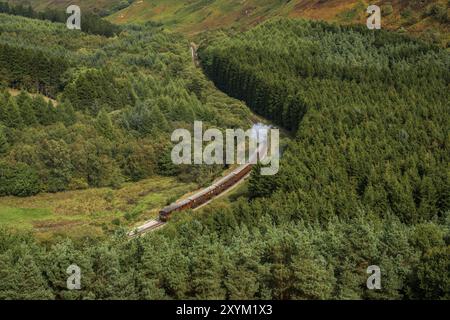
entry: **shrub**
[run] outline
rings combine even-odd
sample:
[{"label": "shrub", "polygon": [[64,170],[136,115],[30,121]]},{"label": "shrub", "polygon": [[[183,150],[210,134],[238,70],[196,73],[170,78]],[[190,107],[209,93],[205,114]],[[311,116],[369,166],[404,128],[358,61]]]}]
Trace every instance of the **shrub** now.
[{"label": "shrub", "polygon": [[381,12],[382,16],[388,16],[392,14],[393,12],[393,8],[391,4],[389,3],[384,5],[381,8]]},{"label": "shrub", "polygon": [[426,14],[428,16],[430,16],[439,21],[443,23],[449,22],[448,21],[447,9],[445,6],[438,3],[436,3],[427,7]]},{"label": "shrub", "polygon": [[40,192],[41,187],[39,177],[36,171],[24,163],[19,163],[14,165],[4,162],[0,162],[0,196],[5,196],[10,195],[23,197],[30,196],[34,195]]},{"label": "shrub", "polygon": [[400,15],[403,17],[401,18],[407,19],[411,18],[413,15],[413,9],[412,11],[411,7],[408,7],[406,8],[400,12]]}]

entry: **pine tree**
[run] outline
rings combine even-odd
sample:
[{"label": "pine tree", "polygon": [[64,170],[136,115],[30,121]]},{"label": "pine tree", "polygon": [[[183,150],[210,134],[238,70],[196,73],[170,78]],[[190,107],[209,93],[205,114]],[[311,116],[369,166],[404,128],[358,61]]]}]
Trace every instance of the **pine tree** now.
[{"label": "pine tree", "polygon": [[110,115],[108,114],[104,108],[102,108],[98,114],[96,120],[96,127],[97,129],[102,135],[111,140],[114,139],[115,134],[114,132],[114,128],[111,119]]},{"label": "pine tree", "polygon": [[0,155],[6,153],[9,147],[8,141],[5,133],[5,129],[0,125]]},{"label": "pine tree", "polygon": [[223,276],[223,266],[219,254],[221,251],[219,245],[213,242],[208,235],[200,238],[193,244],[189,255],[191,262],[191,279],[190,283],[192,296],[197,299],[225,299],[225,291],[221,284]]},{"label": "pine tree", "polygon": [[26,126],[32,126],[38,123],[32,106],[32,102],[31,99],[25,99],[20,105],[19,103],[21,117],[23,121]]},{"label": "pine tree", "polygon": [[450,280],[449,276],[450,262],[449,255],[450,257],[450,246],[435,247],[428,251],[422,258],[418,264],[414,276],[415,286],[415,290],[414,294],[419,298],[428,300],[441,299],[448,300],[450,297]]},{"label": "pine tree", "polygon": [[8,98],[7,94],[0,93],[0,123],[2,123],[6,124],[7,118],[7,105],[9,97]]},{"label": "pine tree", "polygon": [[150,117],[154,127],[155,128],[161,131],[164,131],[168,130],[169,126],[167,121],[165,117],[158,106],[157,105],[153,105],[150,110],[151,117]]},{"label": "pine tree", "polygon": [[5,122],[6,126],[13,128],[21,128],[23,125],[23,121],[21,117],[19,109],[14,99],[12,97],[8,99],[8,100],[6,108],[6,120]]},{"label": "pine tree", "polygon": [[293,283],[294,293],[292,297],[294,299],[322,300],[331,298],[333,293],[335,282],[334,273],[331,268],[326,269],[326,262],[322,259],[313,259],[310,257],[298,256],[293,259],[291,266],[293,270]]},{"label": "pine tree", "polygon": [[[53,295],[50,289],[48,288],[37,261],[27,247],[22,245],[17,244],[14,251],[10,250],[6,253],[0,255],[0,277],[2,280],[0,283],[0,299],[34,300],[43,299],[52,299]],[[17,257],[13,257],[13,252],[16,252]]]},{"label": "pine tree", "polygon": [[75,111],[70,101],[64,101],[64,102],[60,104],[57,108],[57,121],[59,121],[63,122],[66,126],[70,126],[74,124],[77,120]]},{"label": "pine tree", "polygon": [[48,118],[47,109],[47,104],[42,96],[39,95],[33,99],[32,106],[33,109],[37,119],[39,123],[44,125],[50,122]]}]

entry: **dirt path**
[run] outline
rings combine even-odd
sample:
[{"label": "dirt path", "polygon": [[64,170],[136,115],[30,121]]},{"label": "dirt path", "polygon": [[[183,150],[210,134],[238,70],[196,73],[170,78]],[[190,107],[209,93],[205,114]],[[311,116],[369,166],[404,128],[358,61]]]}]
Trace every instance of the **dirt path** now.
[{"label": "dirt path", "polygon": [[197,52],[198,47],[195,43],[191,42],[190,47],[191,54],[192,60],[195,66],[197,67],[201,66],[200,65]]}]

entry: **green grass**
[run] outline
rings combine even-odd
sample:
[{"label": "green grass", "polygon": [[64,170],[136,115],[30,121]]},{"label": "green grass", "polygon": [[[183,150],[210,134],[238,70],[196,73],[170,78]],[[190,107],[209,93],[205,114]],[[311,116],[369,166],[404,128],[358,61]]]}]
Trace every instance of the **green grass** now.
[{"label": "green grass", "polygon": [[0,225],[4,225],[17,228],[32,227],[32,222],[47,219],[52,216],[52,212],[48,209],[39,209],[21,208],[17,208],[4,206],[0,206]]},{"label": "green grass", "polygon": [[127,183],[121,189],[115,190],[108,188],[91,189],[50,194],[40,194],[36,196],[26,198],[10,197],[0,197],[0,225],[20,229],[31,229],[40,237],[44,239],[50,239],[55,235],[66,235],[78,238],[90,235],[102,235],[121,226],[128,228],[147,220],[156,217],[160,208],[164,207],[170,199],[178,198],[185,194],[193,191],[198,187],[194,184],[179,183],[175,178],[163,177],[153,177],[153,178],[134,183]]},{"label": "green grass", "polygon": [[157,217],[160,209],[167,205],[171,200],[180,198],[185,194],[189,193],[198,187],[194,184],[183,184],[176,181],[176,180],[164,178],[160,178],[154,185],[155,189],[147,194],[141,197],[136,205],[131,209],[126,217],[129,220],[134,221],[138,224],[147,220],[152,219]]}]

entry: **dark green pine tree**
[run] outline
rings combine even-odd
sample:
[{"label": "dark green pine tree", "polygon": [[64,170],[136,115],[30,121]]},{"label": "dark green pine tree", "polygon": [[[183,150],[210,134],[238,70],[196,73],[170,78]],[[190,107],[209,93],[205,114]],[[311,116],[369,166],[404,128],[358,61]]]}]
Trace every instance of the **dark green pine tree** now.
[{"label": "dark green pine tree", "polygon": [[158,159],[157,166],[158,164],[158,172],[160,175],[167,176],[175,176],[180,173],[179,168],[179,166],[176,166],[173,162],[171,158],[171,148],[167,148],[163,149]]},{"label": "dark green pine tree", "polygon": [[259,163],[255,165],[253,170],[252,170],[249,182],[249,194],[251,199],[262,197],[269,197],[277,188],[277,182],[275,176],[261,176],[261,171],[262,165]]},{"label": "dark green pine tree", "polygon": [[201,238],[194,244],[190,253],[191,267],[191,293],[193,298],[200,299],[225,299],[226,290],[221,286],[222,282],[224,267],[221,260],[220,253],[220,247],[214,243],[210,243],[213,241],[206,236]]},{"label": "dark green pine tree", "polygon": [[16,103],[13,98],[9,98],[6,107],[6,120],[5,122],[6,126],[13,128],[21,128],[23,125],[23,121],[21,117],[19,109]]},{"label": "dark green pine tree", "polygon": [[57,110],[52,101],[50,99],[47,103],[47,110],[48,124],[51,124],[57,122]]},{"label": "dark green pine tree", "polygon": [[20,114],[24,124],[27,126],[32,126],[37,124],[37,120],[32,105],[32,100],[28,98],[27,98],[22,101],[18,103],[20,111]]},{"label": "dark green pine tree", "polygon": [[296,256],[291,263],[294,278],[293,285],[293,294],[292,298],[297,299],[307,299],[311,300],[326,299],[331,299],[335,283],[334,273],[332,269],[327,269],[325,261],[322,259],[314,259],[310,257],[305,257],[302,252],[302,256]]},{"label": "dark green pine tree", "polygon": [[17,245],[17,248],[14,250],[15,254],[10,253],[12,250],[0,255],[0,280],[0,299],[36,300],[39,299],[53,299],[53,294],[47,285],[37,262],[26,246]]},{"label": "dark green pine tree", "polygon": [[159,130],[164,131],[168,130],[169,126],[167,121],[165,117],[158,106],[154,105],[150,110],[151,116],[151,120],[155,128]]},{"label": "dark green pine tree", "polygon": [[0,155],[6,153],[9,147],[8,141],[6,135],[2,126],[0,126]]},{"label": "dark green pine tree", "polygon": [[98,114],[95,122],[96,128],[102,135],[111,140],[114,139],[115,134],[114,132],[114,128],[109,114],[103,107]]},{"label": "dark green pine tree", "polygon": [[56,110],[57,110],[57,121],[61,121],[62,122],[67,126],[73,125],[76,121],[77,120],[75,111],[70,101],[65,101],[59,105]]},{"label": "dark green pine tree", "polygon": [[49,121],[47,111],[47,104],[43,98],[42,96],[38,96],[33,99],[32,106],[37,119],[40,124],[45,125],[49,123]]},{"label": "dark green pine tree", "polygon": [[8,98],[5,93],[5,96],[4,94],[0,94],[0,122],[2,123],[6,123],[7,117],[7,104]]},{"label": "dark green pine tree", "polygon": [[450,265],[450,261],[449,257],[450,253],[450,246],[442,246],[433,248],[424,255],[416,267],[414,278],[415,294],[421,299],[425,299],[429,300],[440,299],[446,300],[450,299],[450,280],[449,276]]}]

